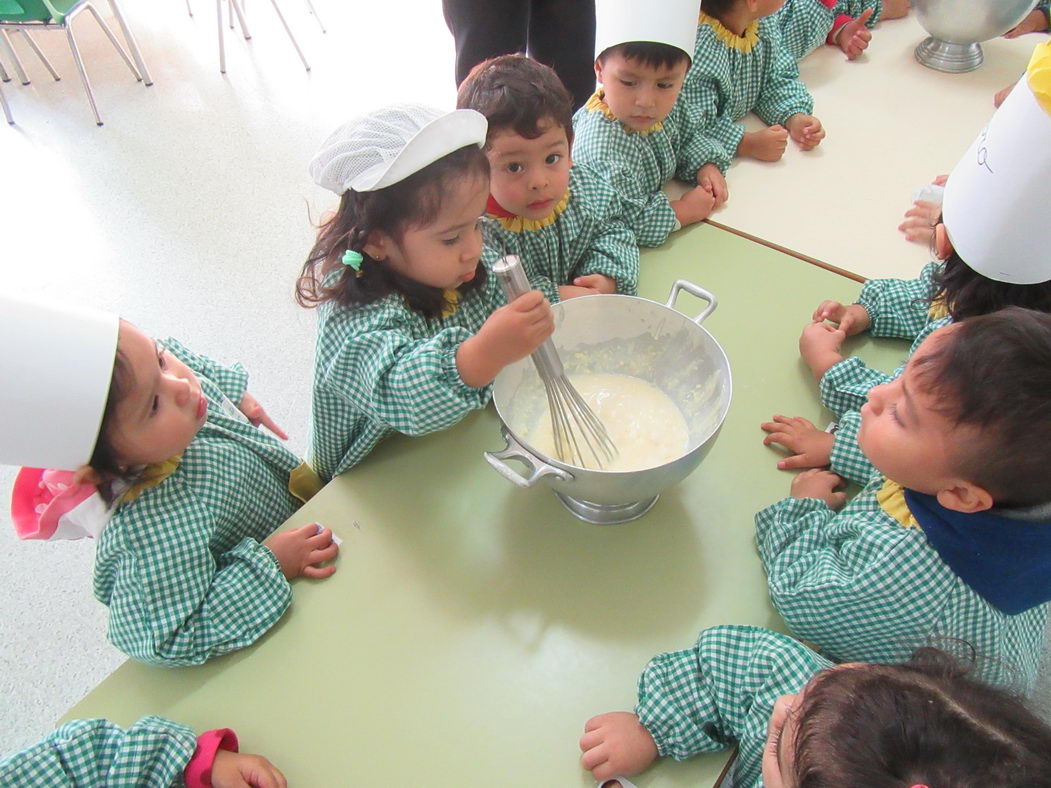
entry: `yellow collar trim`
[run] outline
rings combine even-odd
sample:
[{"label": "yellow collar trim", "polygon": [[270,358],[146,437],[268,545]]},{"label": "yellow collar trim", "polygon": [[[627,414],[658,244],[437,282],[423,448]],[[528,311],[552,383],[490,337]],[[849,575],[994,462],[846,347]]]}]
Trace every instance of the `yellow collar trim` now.
[{"label": "yellow collar trim", "polygon": [[883,485],[876,497],[882,510],[897,521],[902,526],[908,528],[913,527],[920,528],[920,524],[912,514],[907,505],[904,495],[904,488],[898,483],[886,478]]},{"label": "yellow collar trim", "polygon": [[[591,96],[584,106],[587,111],[599,111],[608,119],[612,121],[618,120],[608,106],[604,99],[604,89],[600,88]],[[629,127],[625,124],[621,123],[622,128],[629,133],[638,134],[643,136],[663,129],[663,121],[656,121],[652,126],[644,130],[637,130]]]},{"label": "yellow collar trim", "polygon": [[443,319],[451,316],[456,313],[460,302],[461,294],[458,289],[444,289],[443,296],[445,302],[440,315]]},{"label": "yellow collar trim", "polygon": [[937,320],[945,317],[949,315],[949,311],[946,303],[943,297],[942,297],[931,303],[928,312],[928,317],[932,320]]},{"label": "yellow collar trim", "polygon": [[164,461],[151,464],[145,467],[135,482],[119,499],[119,503],[129,503],[135,500],[148,489],[159,485],[176,470],[181,460],[181,454]]},{"label": "yellow collar trim", "polygon": [[758,20],[753,20],[746,28],[743,35],[739,36],[727,28],[717,19],[701,11],[698,20],[699,24],[706,24],[710,26],[718,39],[727,46],[743,53],[750,53],[759,41],[758,30],[759,25]]},{"label": "yellow collar trim", "polygon": [[506,229],[512,232],[535,231],[543,228],[552,225],[565,210],[570,200],[571,192],[568,188],[566,193],[563,197],[554,207],[551,213],[542,219],[535,220],[519,216],[505,217],[489,214],[495,219]]}]

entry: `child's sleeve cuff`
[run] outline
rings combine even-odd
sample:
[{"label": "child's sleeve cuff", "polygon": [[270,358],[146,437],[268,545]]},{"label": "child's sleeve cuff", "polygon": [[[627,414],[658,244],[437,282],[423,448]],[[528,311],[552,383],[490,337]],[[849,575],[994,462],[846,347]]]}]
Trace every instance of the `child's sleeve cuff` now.
[{"label": "child's sleeve cuff", "polygon": [[193,756],[184,771],[184,778],[187,788],[210,788],[211,784],[212,769],[217,752],[221,749],[237,753],[239,745],[237,737],[233,730],[227,728],[211,730],[201,734],[197,739],[197,745]]}]

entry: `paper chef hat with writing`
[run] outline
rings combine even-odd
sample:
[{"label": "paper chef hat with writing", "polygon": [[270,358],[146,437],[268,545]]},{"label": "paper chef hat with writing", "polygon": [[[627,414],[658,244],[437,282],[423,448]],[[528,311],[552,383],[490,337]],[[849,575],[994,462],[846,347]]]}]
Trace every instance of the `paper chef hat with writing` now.
[{"label": "paper chef hat with writing", "polygon": [[1047,219],[1051,192],[1051,41],[1038,45],[1022,78],[950,174],[944,191],[943,220],[954,248],[964,262],[975,271],[995,281],[1024,285],[1051,281],[1051,224]]},{"label": "paper chef hat with writing", "polygon": [[596,57],[609,48],[623,43],[636,41],[662,43],[681,49],[692,59],[694,51],[700,5],[699,0],[664,0],[648,3],[637,0],[596,0],[596,34],[595,51]]},{"label": "paper chef hat with writing", "polygon": [[0,295],[0,362],[3,372],[3,383],[0,387],[0,464],[72,470],[88,462],[95,446],[109,390],[117,343],[118,316],[94,310],[33,300],[5,294]]}]

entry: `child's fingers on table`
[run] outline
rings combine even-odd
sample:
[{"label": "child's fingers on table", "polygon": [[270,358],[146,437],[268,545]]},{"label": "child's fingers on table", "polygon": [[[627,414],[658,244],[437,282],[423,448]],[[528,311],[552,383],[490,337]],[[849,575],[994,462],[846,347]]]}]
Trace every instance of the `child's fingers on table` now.
[{"label": "child's fingers on table", "polygon": [[321,564],[335,559],[338,555],[339,549],[335,543],[325,548],[315,549],[310,552],[305,559],[307,564],[312,566]]},{"label": "child's fingers on table", "polygon": [[808,469],[815,468],[815,461],[808,453],[799,453],[785,458],[777,462],[777,468],[781,470]]},{"label": "child's fingers on table", "polygon": [[303,568],[301,575],[311,579],[324,579],[329,577],[337,571],[337,567],[333,565],[322,567],[312,565],[308,565]]},{"label": "child's fingers on table", "polygon": [[579,746],[582,752],[586,752],[592,749],[601,743],[604,739],[604,732],[599,728],[595,728],[585,732],[579,740]]},{"label": "child's fingers on table", "polygon": [[333,531],[329,528],[325,527],[318,523],[312,523],[303,529],[313,528],[314,532],[308,536],[307,540],[311,546],[318,547],[328,544],[332,541]]},{"label": "child's fingers on table", "polygon": [[581,763],[586,769],[593,770],[602,766],[608,761],[608,748],[603,742],[586,750],[581,757]]}]

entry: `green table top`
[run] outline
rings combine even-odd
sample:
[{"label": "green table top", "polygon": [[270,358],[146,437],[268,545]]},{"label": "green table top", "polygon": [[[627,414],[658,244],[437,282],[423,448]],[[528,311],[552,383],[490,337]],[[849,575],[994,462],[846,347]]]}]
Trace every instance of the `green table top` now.
[{"label": "green table top", "polygon": [[[127,662],[69,712],[68,718],[105,716],[127,725],[144,712],[169,716],[201,730],[228,725],[237,731],[246,751],[263,753],[280,766],[293,786],[593,786],[579,762],[577,742],[586,718],[604,711],[633,708],[637,677],[652,654],[689,646],[703,627],[731,622],[783,628],[767,599],[764,576],[753,546],[753,513],[787,494],[791,475],[775,469],[776,453],[762,445],[759,425],[776,411],[828,421],[818,403],[815,385],[798,359],[797,338],[814,307],[824,298],[852,300],[859,284],[716,228],[701,224],[675,235],[665,247],[642,254],[641,294],[663,302],[674,279],[689,278],[716,294],[720,306],[705,324],[728,353],[733,373],[733,403],[717,443],[692,476],[666,492],[643,519],[617,526],[593,526],[573,518],[546,488],[517,489],[488,467],[481,452],[504,447],[493,408],[473,414],[453,429],[423,438],[386,440],[363,464],[335,480],[290,520],[289,527],[318,520],[344,538],[338,572],[328,581],[295,581],[295,602],[289,614],[254,647],[197,668],[166,670]],[[664,759],[636,780],[640,786],[711,786],[725,763],[725,753],[678,763]],[[892,370],[908,349],[904,343],[862,340],[851,346],[876,366]],[[694,315],[702,303],[683,293],[678,307]]]}]

